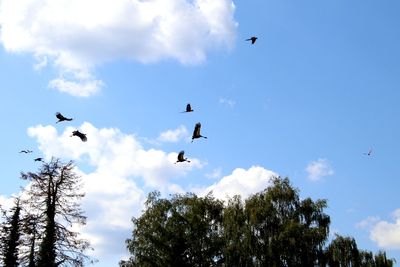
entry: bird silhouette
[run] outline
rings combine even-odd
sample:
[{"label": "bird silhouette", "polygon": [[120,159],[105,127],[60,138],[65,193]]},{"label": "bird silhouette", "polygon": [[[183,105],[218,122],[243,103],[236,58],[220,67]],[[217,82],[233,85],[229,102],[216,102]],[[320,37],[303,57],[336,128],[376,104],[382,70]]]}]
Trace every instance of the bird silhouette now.
[{"label": "bird silhouette", "polygon": [[43,158],[41,157],[37,157],[39,158],[35,158],[34,161],[43,161]]},{"label": "bird silhouette", "polygon": [[368,149],[370,150],[366,153],[363,153],[364,155],[371,156],[372,152],[372,149]]},{"label": "bird silhouette", "polygon": [[72,118],[67,118],[63,116],[60,112],[58,112],[55,114],[58,119],[58,121],[56,123],[64,121],[71,121],[74,119]]},{"label": "bird silhouette", "polygon": [[186,158],[184,158],[184,151],[182,151],[184,150],[180,151],[177,157],[177,161],[173,164],[175,164],[179,162],[186,162],[184,161],[189,162],[191,161]]},{"label": "bird silhouette", "polygon": [[247,41],[251,41],[251,44],[254,44],[258,38],[254,36],[248,39],[245,40]]},{"label": "bird silhouette", "polygon": [[31,153],[34,151],[30,150],[22,150],[18,153],[25,153],[26,154]]},{"label": "bird silhouette", "polygon": [[193,132],[192,139],[192,143],[193,141],[193,140],[198,138],[202,137],[207,139],[207,137],[201,135],[201,123],[199,122],[197,123],[196,124]]},{"label": "bird silhouette", "polygon": [[192,108],[190,103],[189,102],[186,106],[186,110],[180,113],[182,113],[193,112],[194,110]]},{"label": "bird silhouette", "polygon": [[75,130],[74,132],[73,130],[71,137],[73,136],[77,136],[84,142],[88,141],[87,140],[86,134],[83,133],[77,130]]}]

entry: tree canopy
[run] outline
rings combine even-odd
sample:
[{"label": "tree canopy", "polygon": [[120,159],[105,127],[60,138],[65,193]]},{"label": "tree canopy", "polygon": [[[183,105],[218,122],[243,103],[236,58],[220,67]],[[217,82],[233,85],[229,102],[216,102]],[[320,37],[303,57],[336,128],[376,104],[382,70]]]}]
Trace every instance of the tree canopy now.
[{"label": "tree canopy", "polygon": [[120,262],[120,266],[126,267],[141,266],[244,266],[356,266],[393,266],[394,260],[387,258],[383,251],[375,255],[371,252],[358,250],[355,239],[338,235],[328,245],[330,218],[324,211],[327,206],[327,200],[300,199],[298,190],[291,185],[288,178],[275,178],[270,187],[243,200],[237,195],[225,203],[209,194],[204,197],[199,197],[194,194],[174,195],[170,199],[162,198],[159,192],[151,192],[145,204],[145,210],[140,217],[132,219],[133,225],[132,237],[125,242],[131,255],[128,260]]}]

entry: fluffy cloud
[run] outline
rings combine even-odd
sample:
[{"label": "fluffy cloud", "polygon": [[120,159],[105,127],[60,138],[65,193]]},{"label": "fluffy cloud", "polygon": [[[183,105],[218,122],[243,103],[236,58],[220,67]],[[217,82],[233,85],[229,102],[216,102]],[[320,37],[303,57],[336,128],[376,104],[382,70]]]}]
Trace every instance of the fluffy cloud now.
[{"label": "fluffy cloud", "polygon": [[224,200],[228,197],[232,197],[235,195],[240,195],[245,198],[252,194],[260,191],[267,187],[273,177],[279,177],[276,173],[258,166],[253,166],[247,170],[240,168],[235,169],[230,175],[222,177],[218,182],[206,188],[201,190],[203,196],[204,195],[212,191],[213,194],[216,198]]},{"label": "fluffy cloud", "polygon": [[370,239],[377,243],[378,246],[385,249],[400,249],[400,209],[396,209],[392,214],[393,219],[394,217],[394,222],[390,222],[383,220],[381,220],[377,217],[370,217],[363,221],[358,224],[358,226],[369,229],[370,235]]},{"label": "fluffy cloud", "polygon": [[[183,193],[188,191],[179,184],[179,178],[185,176],[188,172],[202,167],[202,163],[197,159],[191,158],[191,164],[173,164],[176,160],[177,153],[166,153],[161,150],[151,149],[145,149],[134,135],[122,133],[119,129],[111,128],[104,128],[98,129],[90,123],[86,122],[76,128],[65,127],[63,132],[58,132],[56,128],[52,126],[37,125],[28,129],[28,135],[36,140],[47,161],[52,157],[75,160],[78,166],[76,171],[81,175],[84,185],[83,190],[86,194],[82,204],[88,218],[87,223],[80,231],[83,238],[89,239],[95,250],[93,255],[103,261],[108,258],[117,259],[123,258],[126,250],[124,243],[125,239],[131,235],[132,225],[130,220],[132,216],[140,216],[146,196],[148,190],[158,189],[166,193]],[[230,174],[221,178],[209,187],[205,186],[196,190],[200,195],[204,195],[211,191],[217,198],[224,199],[228,196],[239,194],[244,198],[263,189],[269,185],[272,177],[278,176],[277,174],[259,166],[254,166],[247,169],[237,168]],[[82,142],[78,137],[71,137],[72,130],[78,129],[88,135],[88,142]],[[0,203],[8,200],[0,197]],[[220,173],[218,168],[215,173]]]},{"label": "fluffy cloud", "polygon": [[[95,251],[95,256],[117,255],[116,254],[125,252],[124,241],[129,236],[132,228],[130,217],[140,215],[146,196],[145,188],[154,189],[172,193],[183,192],[182,188],[173,183],[173,179],[184,176],[191,170],[202,166],[198,159],[191,159],[191,164],[175,165],[177,154],[172,152],[168,154],[161,150],[149,149],[145,150],[134,135],[125,134],[114,128],[108,128],[98,129],[91,124],[86,122],[77,128],[88,136],[88,141],[83,143],[78,137],[71,137],[71,133],[76,128],[68,127],[60,134],[53,126],[44,126],[40,125],[28,128],[28,135],[36,139],[39,145],[39,149],[44,153],[45,158],[58,157],[65,159],[74,159],[79,167],[77,171],[81,174],[86,195],[83,201],[83,207],[88,218],[87,225],[82,229],[83,237],[90,239]],[[81,168],[88,164],[89,168]],[[138,184],[145,184],[140,188]]]},{"label": "fluffy cloud", "polygon": [[168,130],[164,132],[161,133],[157,140],[161,142],[170,142],[174,143],[178,142],[183,139],[187,139],[189,136],[189,134],[187,129],[185,126],[181,125],[176,129],[172,130]]},{"label": "fluffy cloud", "polygon": [[185,64],[194,64],[204,61],[209,50],[231,48],[234,42],[237,25],[233,17],[235,6],[231,0],[114,0],[62,0],[58,1],[46,0],[2,0],[0,9],[1,41],[7,51],[14,52],[32,53],[38,60],[35,69],[43,68],[50,62],[59,71],[59,77],[50,82],[50,87],[78,96],[88,96],[94,94],[103,86],[103,82],[96,79],[92,74],[94,67],[102,63],[120,59],[130,59],[145,63],[154,62],[164,59],[173,59]]},{"label": "fluffy cloud", "polygon": [[312,181],[317,181],[326,176],[330,176],[334,174],[334,171],[331,166],[329,162],[325,159],[319,159],[317,160],[312,162],[307,165],[306,170],[308,174],[308,178]]},{"label": "fluffy cloud", "polygon": [[220,168],[216,168],[218,169],[214,169],[211,173],[205,174],[206,177],[210,179],[217,179],[221,177],[222,169]]}]

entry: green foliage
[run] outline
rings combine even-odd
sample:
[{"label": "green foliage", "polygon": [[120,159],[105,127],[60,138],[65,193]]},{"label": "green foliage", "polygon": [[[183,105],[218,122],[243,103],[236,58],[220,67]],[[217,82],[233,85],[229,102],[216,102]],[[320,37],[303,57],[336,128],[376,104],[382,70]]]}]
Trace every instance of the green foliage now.
[{"label": "green foliage", "polygon": [[204,197],[199,197],[193,194],[175,195],[170,199],[162,199],[159,192],[150,193],[146,202],[144,213],[138,218],[132,218],[134,227],[132,237],[125,242],[131,254],[129,261],[120,261],[120,266],[126,267],[141,266],[165,267],[174,266],[221,266],[238,267],[269,266],[273,267],[294,266],[344,266],[386,267],[393,266],[393,260],[387,258],[383,251],[373,256],[372,252],[359,251],[354,238],[338,236],[326,247],[329,232],[330,218],[324,211],[327,206],[326,200],[300,199],[298,191],[290,183],[288,179],[274,178],[271,186],[243,201],[238,195],[224,203],[213,198],[211,194]]},{"label": "green foliage", "polygon": [[133,218],[134,227],[132,239],[127,240],[128,249],[133,255],[129,261],[121,264],[123,266],[215,266],[222,253],[221,249],[223,241],[220,234],[221,228],[223,203],[209,196],[204,198],[200,198],[192,194],[188,194],[181,196],[175,195],[171,200],[161,199],[159,193],[154,192],[150,194],[146,203],[146,211],[139,219]]}]

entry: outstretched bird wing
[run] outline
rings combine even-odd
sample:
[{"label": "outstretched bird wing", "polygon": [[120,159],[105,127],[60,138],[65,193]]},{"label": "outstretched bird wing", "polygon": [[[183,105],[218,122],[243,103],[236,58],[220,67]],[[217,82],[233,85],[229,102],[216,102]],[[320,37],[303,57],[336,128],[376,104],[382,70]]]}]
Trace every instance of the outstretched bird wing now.
[{"label": "outstretched bird wing", "polygon": [[202,123],[196,123],[193,134],[193,137],[198,137],[200,136],[201,124]]},{"label": "outstretched bird wing", "polygon": [[55,114],[58,119],[61,120],[65,120],[66,118],[59,112],[58,112]]},{"label": "outstretched bird wing", "polygon": [[87,141],[87,137],[86,134],[79,132],[78,131],[78,135],[83,142],[86,142]]},{"label": "outstretched bird wing", "polygon": [[184,161],[184,151],[183,150],[179,152],[178,157],[178,161],[181,161],[179,162]]}]

